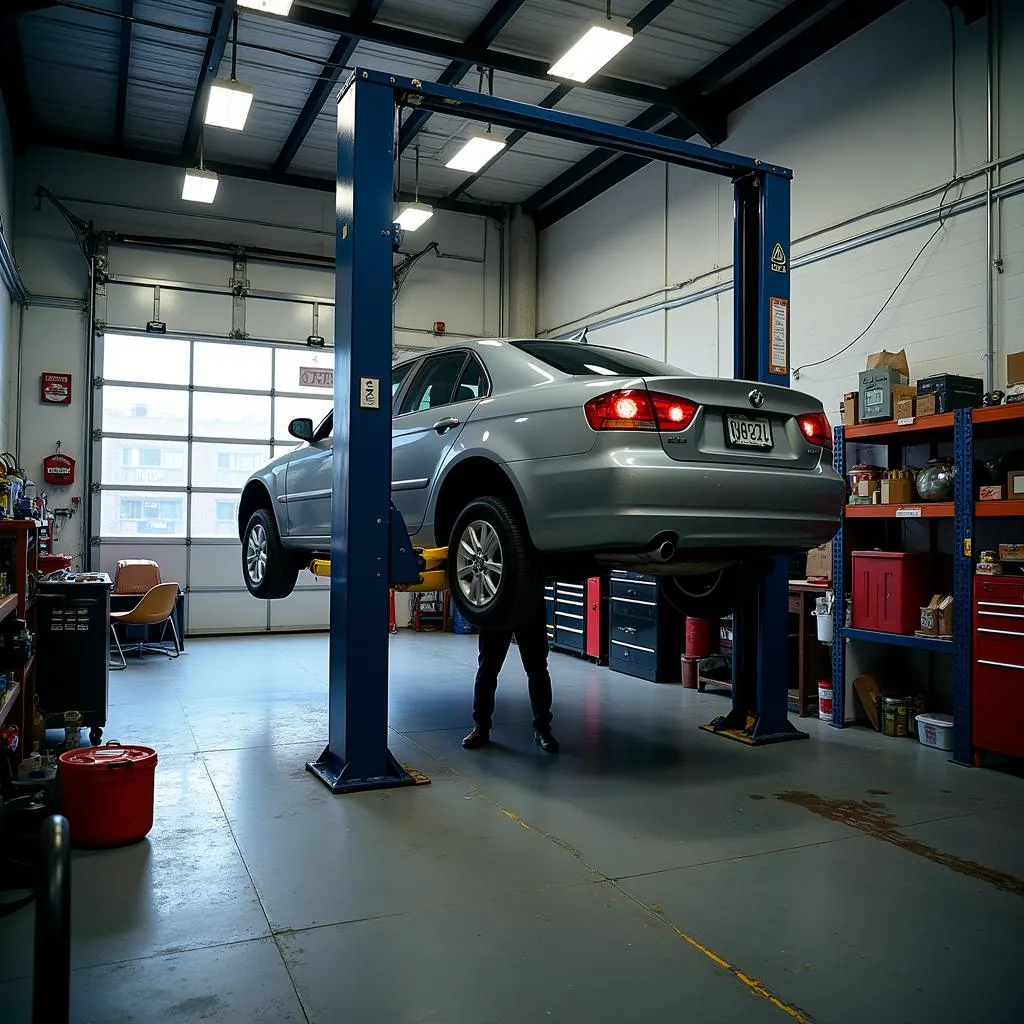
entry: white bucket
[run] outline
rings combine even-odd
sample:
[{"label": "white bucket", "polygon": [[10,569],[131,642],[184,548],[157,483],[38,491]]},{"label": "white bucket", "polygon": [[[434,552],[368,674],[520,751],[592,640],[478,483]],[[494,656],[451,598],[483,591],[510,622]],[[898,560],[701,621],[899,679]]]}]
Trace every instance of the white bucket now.
[{"label": "white bucket", "polygon": [[819,705],[819,719],[823,721],[832,722],[833,718],[833,684],[828,681],[819,681],[818,687]]},{"label": "white bucket", "polygon": [[949,751],[953,749],[953,719],[950,715],[938,714],[920,714],[916,716],[918,737],[921,745]]}]

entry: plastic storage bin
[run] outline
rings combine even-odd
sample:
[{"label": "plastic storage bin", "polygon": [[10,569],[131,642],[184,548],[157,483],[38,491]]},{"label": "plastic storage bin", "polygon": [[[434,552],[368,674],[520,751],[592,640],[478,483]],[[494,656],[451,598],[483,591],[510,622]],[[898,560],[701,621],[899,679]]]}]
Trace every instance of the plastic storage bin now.
[{"label": "plastic storage bin", "polygon": [[141,840],[152,829],[157,753],[152,748],[111,743],[104,746],[74,749],[61,754],[58,763],[63,792],[63,811],[70,824],[72,842],[79,846],[106,847],[123,845]]},{"label": "plastic storage bin", "polygon": [[930,558],[928,554],[879,551],[855,551],[851,553],[852,573],[852,605],[851,624],[853,628],[898,634],[912,634],[920,622],[920,607],[928,603]]},{"label": "plastic storage bin", "polygon": [[953,749],[953,719],[950,715],[938,714],[920,714],[916,716],[918,738],[922,745],[948,751]]}]

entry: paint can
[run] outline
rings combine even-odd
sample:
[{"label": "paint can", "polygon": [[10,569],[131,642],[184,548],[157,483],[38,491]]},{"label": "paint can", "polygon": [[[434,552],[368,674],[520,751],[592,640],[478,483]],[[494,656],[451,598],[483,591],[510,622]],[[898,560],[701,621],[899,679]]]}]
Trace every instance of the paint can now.
[{"label": "paint can", "polygon": [[907,714],[907,703],[905,699],[894,697],[886,697],[883,702],[881,722],[883,735],[894,737],[906,737],[908,733]]},{"label": "paint can", "polygon": [[828,722],[832,722],[833,716],[833,682],[824,680],[818,682],[819,714],[819,719]]}]

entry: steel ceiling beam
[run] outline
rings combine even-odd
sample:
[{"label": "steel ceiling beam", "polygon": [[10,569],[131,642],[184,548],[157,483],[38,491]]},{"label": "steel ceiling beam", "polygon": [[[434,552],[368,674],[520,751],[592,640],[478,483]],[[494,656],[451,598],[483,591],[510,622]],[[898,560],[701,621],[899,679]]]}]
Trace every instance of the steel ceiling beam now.
[{"label": "steel ceiling beam", "polygon": [[[490,45],[523,4],[526,0],[496,0],[466,41],[468,45],[481,45],[485,47]],[[432,114],[426,111],[415,111],[402,126],[399,137],[399,152],[404,151],[422,129]],[[470,61],[451,61],[438,77],[437,82],[446,85],[457,85],[474,66]]]},{"label": "steel ceiling beam", "polygon": [[32,133],[33,114],[18,24],[14,11],[6,10],[0,12],[0,92],[7,115],[13,148],[18,154],[24,150]]},{"label": "steel ceiling beam", "polygon": [[[319,6],[309,6],[298,0],[289,13],[289,22],[340,35],[344,35],[446,60],[477,64],[519,76],[552,82],[548,62],[496,50],[486,46],[469,44],[375,22],[369,25],[361,25],[356,19]],[[662,88],[598,73],[586,83],[586,89],[644,103],[666,107],[692,124],[692,134],[698,134],[714,144],[720,121],[713,111],[706,111],[703,106]],[[254,10],[246,14],[278,21],[277,16]],[[226,6],[234,0],[202,0],[209,4]]]},{"label": "steel ceiling beam", "polygon": [[132,19],[134,15],[134,0],[122,0],[122,20],[120,28],[118,80],[115,120],[115,141],[117,145],[123,144],[124,138],[128,82],[132,37]]},{"label": "steel ceiling beam", "polygon": [[[526,131],[518,130],[507,136],[505,148],[497,154],[480,170],[466,177],[461,183],[448,193],[448,198],[454,198],[462,194],[477,181],[526,135]],[[643,31],[660,14],[671,4],[674,0],[652,0],[627,23],[635,35]],[[557,87],[541,100],[539,106],[547,108],[552,108],[573,90],[573,86],[566,83]],[[614,155],[612,151],[602,150],[610,157]],[[645,131],[650,125],[641,125]],[[630,121],[630,126],[636,126]],[[663,113],[662,120],[666,119]]]},{"label": "steel ceiling beam", "polygon": [[[696,86],[708,103],[729,114],[819,57],[899,5],[904,0],[844,0],[822,14],[822,5],[796,2],[793,12],[786,7],[685,83],[682,88],[689,90]],[[630,176],[650,161],[630,156],[593,159],[591,154],[524,201],[523,208],[535,215],[539,227],[549,226]],[[750,62],[756,44],[761,52],[776,46],[769,54],[741,72],[726,84],[714,89],[712,65],[718,64],[716,73],[723,78]],[[676,117],[657,132],[675,138],[689,138],[688,127]],[[803,15],[805,28],[798,30],[798,18]],[[645,114],[654,116],[656,109],[651,107]]]},{"label": "steel ceiling beam", "polygon": [[225,0],[214,8],[209,36],[204,55],[203,63],[199,71],[190,112],[181,150],[182,156],[194,161],[202,132],[204,113],[203,107],[206,101],[210,82],[215,78],[224,54],[233,17],[236,10],[236,0]]},{"label": "steel ceiling beam", "polygon": [[[327,101],[331,91],[335,87],[358,44],[359,40],[355,36],[346,35],[339,37],[291,130],[272,166],[275,172],[285,172],[290,165]],[[352,16],[361,24],[371,24],[384,0],[361,0]]]},{"label": "steel ceiling beam", "polygon": [[[192,159],[179,154],[153,150],[135,146],[119,146],[64,136],[58,133],[43,131],[32,140],[39,145],[96,155],[148,163],[185,170],[193,165]],[[331,193],[336,192],[337,184],[333,178],[321,178],[307,175],[274,172],[270,169],[254,167],[216,160],[204,159],[205,167],[222,176]],[[505,211],[505,206],[450,200],[440,196],[421,195],[421,201],[427,202],[436,209],[469,215],[501,219]],[[414,198],[411,193],[401,193],[398,198],[401,202],[411,202]]]}]

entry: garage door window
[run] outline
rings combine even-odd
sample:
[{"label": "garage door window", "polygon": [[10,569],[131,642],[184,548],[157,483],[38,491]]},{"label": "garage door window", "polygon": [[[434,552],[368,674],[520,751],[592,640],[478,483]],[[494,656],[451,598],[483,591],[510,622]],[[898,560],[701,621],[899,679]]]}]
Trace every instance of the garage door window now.
[{"label": "garage door window", "polygon": [[[249,475],[297,443],[287,433],[288,421],[304,415],[319,423],[331,410],[331,391],[300,386],[300,369],[314,361],[334,366],[331,353],[311,354],[294,346],[110,334],[103,338],[99,413],[101,438],[98,477],[100,482],[99,543],[141,539],[188,543],[192,539],[238,545],[236,517],[240,491]],[[226,589],[244,590],[240,575],[233,573]]]}]

